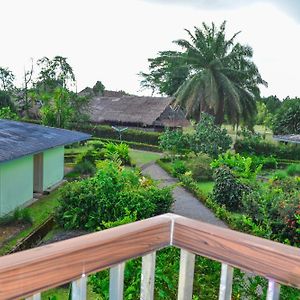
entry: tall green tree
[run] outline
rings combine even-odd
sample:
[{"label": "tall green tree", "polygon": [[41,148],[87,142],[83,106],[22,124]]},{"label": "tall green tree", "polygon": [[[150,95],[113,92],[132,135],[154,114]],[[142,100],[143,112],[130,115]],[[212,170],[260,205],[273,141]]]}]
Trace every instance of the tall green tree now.
[{"label": "tall green tree", "polygon": [[233,124],[238,124],[242,122],[248,124],[253,123],[252,121],[257,111],[255,98],[259,97],[259,84],[266,84],[252,60],[253,52],[251,47],[242,45],[235,41],[239,32],[235,34],[228,40],[225,35],[226,23],[224,21],[218,29],[213,22],[211,27],[203,23],[201,28],[195,27],[193,32],[186,30],[190,40],[181,39],[173,42],[182,48],[181,52],[169,51],[168,55],[164,51],[164,59],[186,67],[188,71],[186,78],[179,87],[175,94],[176,98],[176,103],[185,109],[187,116],[199,120],[201,112],[205,112],[215,116],[215,120],[217,124],[221,124],[225,120]]},{"label": "tall green tree", "polygon": [[7,68],[0,67],[0,89],[6,91],[6,92],[10,92],[14,87],[14,83],[15,75]]},{"label": "tall green tree", "polygon": [[179,53],[172,51],[163,51],[159,53],[158,57],[148,59],[149,63],[149,73],[144,73],[142,72],[139,74],[142,78],[141,83],[141,87],[144,88],[151,89],[153,94],[157,92],[161,94],[170,96],[174,95],[177,90],[183,83],[189,75],[189,70],[188,65],[182,63],[180,60],[176,59],[178,57]]},{"label": "tall green tree", "polygon": [[38,60],[37,63],[40,68],[40,70],[36,84],[37,89],[46,92],[54,91],[57,87],[66,88],[70,88],[70,86],[75,84],[75,76],[72,68],[68,62],[67,63],[67,58],[60,56],[56,56],[52,59],[47,58],[49,57],[44,57]]}]

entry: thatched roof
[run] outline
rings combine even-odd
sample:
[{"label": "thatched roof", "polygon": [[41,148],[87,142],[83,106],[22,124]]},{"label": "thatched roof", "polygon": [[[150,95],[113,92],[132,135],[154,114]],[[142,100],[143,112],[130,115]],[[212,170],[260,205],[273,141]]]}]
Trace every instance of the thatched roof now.
[{"label": "thatched roof", "polygon": [[295,143],[300,144],[300,134],[290,134],[288,135],[277,135],[273,136],[274,139],[278,141],[287,142]]},{"label": "thatched roof", "polygon": [[90,135],[84,133],[62,129],[48,127],[30,123],[11,121],[0,119],[0,163],[18,158],[23,156],[30,155],[41,152],[47,149],[65,145],[89,139]]},{"label": "thatched roof", "polygon": [[122,124],[138,126],[168,126],[173,127],[188,126],[189,123],[186,119],[182,111],[178,109],[176,110],[172,109],[171,104],[174,98],[168,97],[150,97],[128,96],[121,97],[94,97],[91,101],[89,108],[90,120],[95,123]]}]

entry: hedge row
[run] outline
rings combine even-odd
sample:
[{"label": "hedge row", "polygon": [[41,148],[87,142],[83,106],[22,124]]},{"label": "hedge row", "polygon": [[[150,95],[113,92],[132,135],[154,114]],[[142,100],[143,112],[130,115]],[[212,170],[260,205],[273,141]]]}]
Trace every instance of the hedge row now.
[{"label": "hedge row", "polygon": [[[122,132],[122,140],[130,142],[134,142],[146,144],[151,145],[158,145],[160,133],[158,132],[152,132],[140,130],[132,129],[130,128]],[[119,133],[117,132],[109,126],[105,125],[82,124],[84,125],[74,125],[73,128],[74,129],[91,134],[96,137],[107,139],[112,139],[116,140],[119,139]]]},{"label": "hedge row", "polygon": [[235,151],[242,154],[247,154],[261,156],[259,155],[265,156],[269,156],[271,155],[278,159],[295,160],[300,160],[300,148],[298,145],[294,145],[288,144],[289,145],[281,144],[276,144],[265,141],[258,142],[256,143],[245,140],[237,140],[234,146]]},{"label": "hedge row", "polygon": [[[154,145],[147,144],[143,143],[134,142],[126,141],[126,144],[128,144],[130,148],[136,149],[139,150],[149,151],[156,152],[161,152],[160,148],[158,146]],[[121,141],[119,140],[114,139],[110,139],[98,138],[98,140],[100,140],[104,142],[110,142],[117,143],[121,143]]]}]

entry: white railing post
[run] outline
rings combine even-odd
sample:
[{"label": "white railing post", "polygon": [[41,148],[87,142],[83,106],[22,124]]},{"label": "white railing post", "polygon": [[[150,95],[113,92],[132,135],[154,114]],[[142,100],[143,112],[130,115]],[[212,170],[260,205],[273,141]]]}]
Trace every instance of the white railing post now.
[{"label": "white railing post", "polygon": [[193,290],[194,268],[195,264],[195,256],[194,254],[183,249],[181,249],[180,264],[179,280],[178,289],[178,300],[192,300]]},{"label": "white railing post", "polygon": [[155,273],[156,253],[157,252],[153,252],[149,254],[142,257],[142,265],[141,286],[141,300],[153,300],[154,298],[154,289]]},{"label": "white railing post", "polygon": [[125,263],[121,263],[111,268],[110,269],[110,275],[109,294],[109,299],[112,300],[123,300],[123,296],[124,278],[124,273]]},{"label": "white railing post", "polygon": [[280,284],[279,284],[273,280],[269,280],[268,287],[267,296],[267,300],[279,300],[280,296]]},{"label": "white railing post", "polygon": [[72,300],[86,300],[87,292],[87,278],[84,273],[81,278],[72,282]]},{"label": "white railing post", "polygon": [[39,293],[36,294],[31,296],[25,299],[26,300],[41,300],[41,294]]},{"label": "white railing post", "polygon": [[221,274],[220,286],[219,295],[219,300],[231,300],[232,289],[233,273],[233,268],[230,266],[226,264],[222,263]]}]

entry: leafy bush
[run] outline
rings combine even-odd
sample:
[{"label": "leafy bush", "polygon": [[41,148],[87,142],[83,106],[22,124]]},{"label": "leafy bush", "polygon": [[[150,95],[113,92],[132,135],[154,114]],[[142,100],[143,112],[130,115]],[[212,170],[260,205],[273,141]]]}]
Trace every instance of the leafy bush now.
[{"label": "leafy bush", "polygon": [[244,193],[250,191],[250,188],[243,184],[238,179],[227,166],[221,166],[215,170],[214,176],[215,184],[213,190],[213,198],[217,203],[221,205],[225,205],[226,208],[231,211],[240,211],[242,206],[242,198]]},{"label": "leafy bush", "polygon": [[276,134],[283,134],[281,135],[290,134],[300,134],[300,98],[295,98],[297,99],[290,99],[284,100],[281,106],[277,112],[274,119],[272,128],[275,135]]},{"label": "leafy bush", "polygon": [[88,146],[92,146],[94,149],[99,150],[103,149],[105,144],[102,141],[98,140],[91,140],[87,142],[87,143]]},{"label": "leafy bush", "polygon": [[104,149],[104,154],[105,158],[112,159],[120,159],[124,165],[125,164],[130,165],[130,162],[129,149],[128,145],[124,143],[117,144],[113,143],[110,142],[110,143],[105,144]]},{"label": "leafy bush", "polygon": [[276,172],[272,175],[272,179],[275,180],[282,180],[286,178],[287,178],[287,174],[283,171],[278,171]]},{"label": "leafy bush", "polygon": [[293,165],[289,165],[287,169],[287,174],[290,176],[300,176],[300,164],[291,164]]},{"label": "leafy bush", "polygon": [[86,160],[95,166],[96,165],[96,161],[101,160],[103,160],[105,157],[104,152],[94,149],[90,149],[84,152],[79,155],[76,161],[76,164],[80,164],[85,162]]},{"label": "leafy bush", "polygon": [[194,158],[189,159],[187,163],[188,170],[189,169],[192,173],[192,178],[197,181],[205,181],[212,180],[213,174],[213,172],[210,165],[212,161],[212,159],[206,154],[200,154]]},{"label": "leafy bush", "polygon": [[189,143],[188,136],[185,134],[180,130],[171,130],[167,129],[159,138],[159,142],[160,148],[164,151],[170,152],[172,154],[183,154],[187,153],[189,147]]},{"label": "leafy bush", "polygon": [[99,169],[95,176],[81,181],[76,181],[68,184],[62,188],[59,200],[60,204],[56,214],[56,220],[63,228],[70,229],[84,229],[92,231],[103,229],[103,222],[113,222],[125,217],[127,212],[136,213],[138,219],[148,218],[157,214],[161,214],[169,211],[173,201],[170,188],[159,189],[151,184],[146,180],[142,180],[137,172],[123,167],[118,163],[110,161],[98,161]]},{"label": "leafy bush", "polygon": [[190,142],[190,146],[191,150],[195,153],[205,153],[214,158],[216,158],[219,154],[227,151],[232,143],[231,137],[227,134],[227,130],[222,128],[214,123],[214,118],[208,114],[202,113],[200,121],[196,126],[195,133],[191,135]]},{"label": "leafy bush", "polygon": [[234,146],[235,151],[244,155],[250,155],[265,156],[267,157],[271,155],[278,159],[285,159],[300,160],[300,153],[298,145],[291,145],[277,144],[266,141],[262,139],[262,137],[256,134],[247,133],[245,136],[243,132],[242,138],[237,140]]},{"label": "leafy bush", "polygon": [[18,115],[13,111],[12,111],[10,107],[3,107],[1,108],[0,109],[0,119],[17,120],[19,119]]},{"label": "leafy bush", "polygon": [[[122,132],[122,141],[128,141],[147,144],[150,145],[159,145],[159,138],[161,134],[160,132],[146,131],[142,130],[138,130],[130,128]],[[72,128],[85,132],[89,133],[96,137],[103,139],[119,139],[119,134],[114,130],[113,130],[111,126],[103,125],[83,124],[77,124],[73,123]]]},{"label": "leafy bush", "polygon": [[75,173],[78,173],[84,175],[93,175],[96,171],[95,165],[91,162],[89,160],[85,160],[75,165],[74,170]]},{"label": "leafy bush", "polygon": [[251,157],[244,157],[239,154],[234,154],[228,151],[224,154],[219,155],[218,158],[211,163],[211,167],[214,169],[218,168],[221,166],[226,166],[232,170],[232,171],[236,176],[248,179],[252,179],[256,178],[256,176],[260,171],[262,167],[262,165],[255,165]]},{"label": "leafy bush", "polygon": [[182,160],[175,160],[172,165],[172,172],[173,176],[177,177],[180,174],[184,174],[187,170],[187,168],[185,164]]}]

